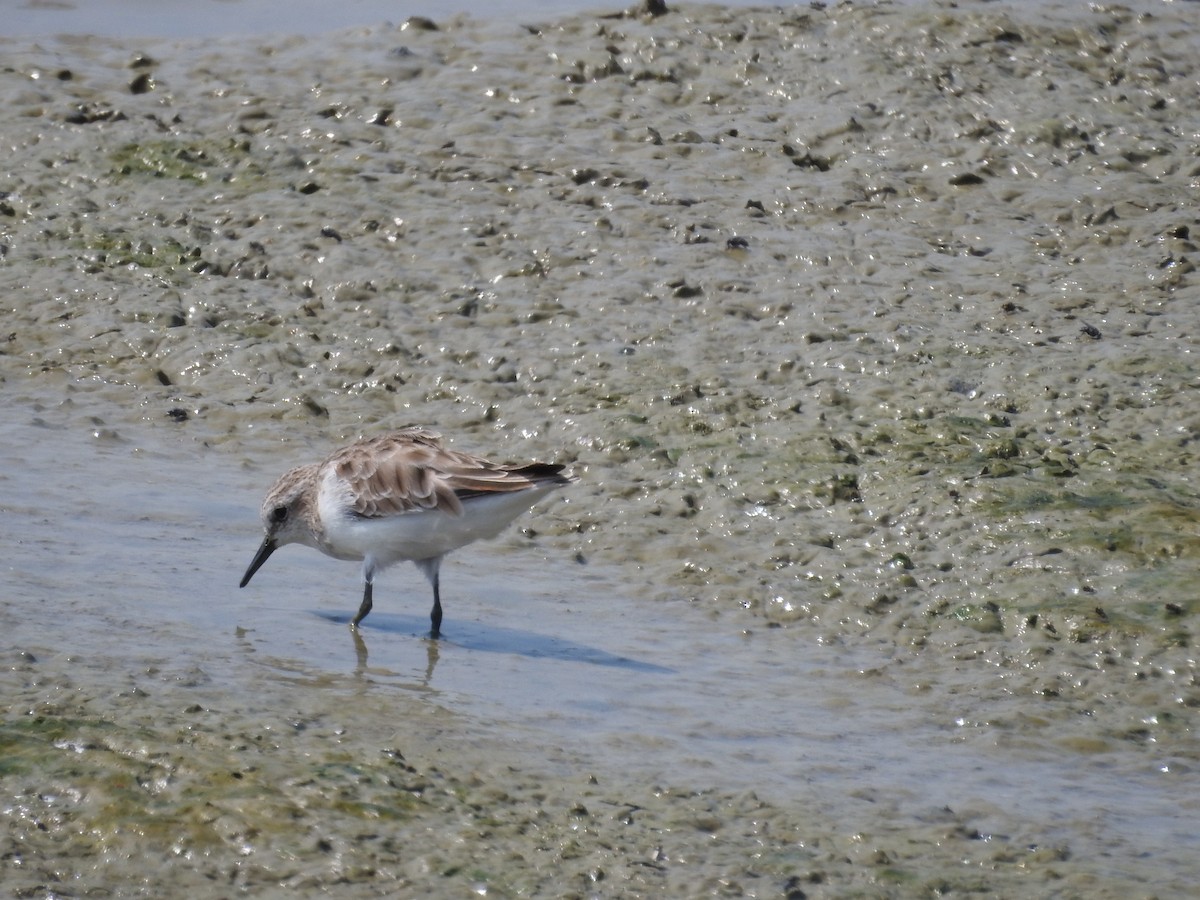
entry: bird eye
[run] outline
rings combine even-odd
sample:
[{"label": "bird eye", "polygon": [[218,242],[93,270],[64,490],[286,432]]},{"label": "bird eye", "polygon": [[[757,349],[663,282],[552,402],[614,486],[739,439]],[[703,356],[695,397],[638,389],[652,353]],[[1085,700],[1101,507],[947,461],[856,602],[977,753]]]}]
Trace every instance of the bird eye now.
[{"label": "bird eye", "polygon": [[286,506],[277,506],[271,512],[270,516],[272,523],[279,524],[286,520],[288,514],[288,510]]}]

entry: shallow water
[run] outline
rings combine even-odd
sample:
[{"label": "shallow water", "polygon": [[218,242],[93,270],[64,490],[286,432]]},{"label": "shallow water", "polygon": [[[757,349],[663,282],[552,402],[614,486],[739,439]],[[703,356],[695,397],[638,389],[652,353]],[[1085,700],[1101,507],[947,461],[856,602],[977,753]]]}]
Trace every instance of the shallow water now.
[{"label": "shallow water", "polygon": [[461,14],[505,22],[514,18],[562,17],[597,6],[580,0],[458,0],[452,3],[436,3],[431,0],[407,0],[402,5],[390,0],[344,0],[336,5],[320,0],[195,0],[186,3],[180,0],[63,0],[51,3],[26,2],[7,9],[2,33],[8,35],[92,34],[126,38],[137,37],[195,38],[236,35],[279,34],[318,35],[340,29],[400,21],[416,15],[438,18]]},{"label": "shallow water", "polygon": [[[1087,857],[1098,878],[1190,871],[1200,849],[1195,823],[1200,801],[1188,794],[1196,762],[1151,753],[1135,760],[1102,746],[1062,753],[1040,727],[996,725],[985,718],[995,687],[977,679],[940,691],[920,662],[882,647],[796,641],[785,629],[753,626],[741,633],[712,628],[713,619],[688,604],[644,606],[609,572],[593,572],[520,539],[458,553],[446,567],[447,627],[444,641],[426,640],[427,584],[411,566],[389,572],[377,590],[382,599],[357,638],[345,626],[358,601],[357,569],[292,547],[277,555],[250,589],[237,591],[238,565],[256,544],[252,488],[261,473],[217,467],[200,484],[180,442],[135,446],[116,432],[84,434],[39,420],[3,427],[0,443],[9,466],[4,490],[9,531],[5,643],[48,662],[70,660],[90,669],[86,688],[93,696],[144,691],[144,703],[178,711],[190,693],[234,703],[251,716],[289,714],[301,692],[308,711],[294,713],[297,722],[316,715],[337,731],[339,706],[372,700],[395,709],[394,734],[400,747],[430,739],[412,732],[433,721],[452,729],[459,753],[529,761],[563,778],[580,774],[643,785],[705,785],[733,793],[752,791],[778,805],[819,810],[846,833],[869,835],[953,820],[980,842]],[[55,742],[59,754],[90,753],[86,739]],[[150,674],[154,689],[134,687]]]},{"label": "shallow water", "polygon": [[[577,18],[532,29],[468,22],[195,44],[144,40],[7,42],[0,99],[11,170],[0,201],[3,546],[4,884],[32,897],[53,889],[271,892],[483,890],[498,896],[784,894],[1184,895],[1197,878],[1195,584],[1200,496],[1194,484],[1196,286],[1192,266],[1196,70],[1189,23],[1172,10],[977,5],[734,11],[702,6],[655,20]],[[451,556],[443,570],[447,640],[427,642],[428,586],[412,566],[387,572],[360,644],[344,626],[360,596],[356,568],[295,547],[279,552],[244,591],[235,587],[258,542],[257,503],[276,475],[350,437],[413,421],[434,425],[470,452],[569,461],[582,478],[493,543]]]}]

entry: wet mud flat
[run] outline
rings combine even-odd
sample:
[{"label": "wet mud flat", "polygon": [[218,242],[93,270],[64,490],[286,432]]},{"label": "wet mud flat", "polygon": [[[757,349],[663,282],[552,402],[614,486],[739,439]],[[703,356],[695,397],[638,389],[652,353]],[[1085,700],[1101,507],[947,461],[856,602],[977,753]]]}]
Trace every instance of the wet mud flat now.
[{"label": "wet mud flat", "polygon": [[[184,42],[68,38],[0,43],[0,374],[7,585],[0,611],[3,695],[0,884],[15,896],[374,894],[883,896],[1182,896],[1196,881],[1196,586],[1200,498],[1195,485],[1199,76],[1189,11],[1171,6],[964,3],[733,9],[683,5],[662,16],[585,15],[520,23],[416,20],[324,36]],[[688,674],[692,647],[726,635],[730,677],[675,714],[745,702],[763,733],[718,738],[779,765],[793,762],[779,736],[817,728],[797,699],[837,683],[803,668],[807,656],[847,660],[846,714],[898,695],[932,756],[959,748],[983,761],[960,802],[900,803],[888,788],[918,753],[842,792],[676,767],[671,754],[712,736],[690,725],[635,754],[567,732],[551,741],[438,689],[438,680],[385,678],[386,646],[423,645],[399,628],[368,633],[373,661],[350,673],[286,652],[286,614],[256,619],[234,586],[255,539],[258,493],[286,466],[316,458],[338,441],[411,421],[435,426],[469,452],[571,461],[582,482],[498,543],[499,552],[577,561],[548,576],[596,599],[619,596],[646,621],[669,619],[651,663]],[[841,735],[848,760],[882,756],[906,728],[902,717],[861,717]],[[611,706],[642,710],[636,682],[616,681]],[[1034,791],[1064,815],[1022,812]],[[335,624],[292,610],[311,629]],[[212,619],[188,619],[201,597]]]}]

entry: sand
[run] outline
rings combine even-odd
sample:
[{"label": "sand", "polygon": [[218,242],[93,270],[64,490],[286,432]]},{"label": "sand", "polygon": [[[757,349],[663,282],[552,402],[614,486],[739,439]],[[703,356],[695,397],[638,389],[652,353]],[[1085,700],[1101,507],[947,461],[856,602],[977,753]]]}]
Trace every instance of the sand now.
[{"label": "sand", "polygon": [[[324,36],[172,41],[67,38],[0,42],[0,364],[9,575],[3,611],[3,884],[13,896],[640,896],[1181,896],[1197,882],[1196,601],[1197,255],[1200,119],[1193,17],[1183,4],[963,3],[734,9],[674,4],[665,16],[595,14],[517,23],[422,19]],[[557,744],[371,670],[332,674],[288,642],[287,613],[246,626],[236,609],[269,598],[268,568],[240,595],[235,586],[257,540],[256,503],[276,474],[347,439],[411,422],[429,424],[472,453],[570,462],[582,481],[493,548],[511,594],[612,596],[621,610],[592,633],[668,618],[678,626],[621,673],[619,705],[638,711],[639,684],[688,666],[689,648],[730,638],[729,667],[759,680],[746,721],[781,720],[772,741],[819,726],[788,709],[852,673],[846,704],[893,706],[834,753],[866,760],[913,732],[982,755],[965,802],[890,803],[886,765],[859,791],[815,793],[682,766],[672,756],[704,727],[661,738],[652,779],[614,749]],[[341,594],[327,608],[357,606],[348,564],[314,560]],[[1081,773],[1083,788],[1016,782],[1042,763]],[[734,727],[739,708],[717,687],[678,714],[711,703],[715,728]],[[423,641],[401,626],[369,635],[373,660],[387,641],[411,654]],[[1025,811],[1011,791],[1051,795],[1063,818]],[[343,624],[310,616],[312,627],[349,653]],[[810,655],[825,660],[812,681],[789,670]],[[272,663],[254,662],[254,640],[271,640]],[[554,560],[543,573],[520,574],[528,559]]]}]

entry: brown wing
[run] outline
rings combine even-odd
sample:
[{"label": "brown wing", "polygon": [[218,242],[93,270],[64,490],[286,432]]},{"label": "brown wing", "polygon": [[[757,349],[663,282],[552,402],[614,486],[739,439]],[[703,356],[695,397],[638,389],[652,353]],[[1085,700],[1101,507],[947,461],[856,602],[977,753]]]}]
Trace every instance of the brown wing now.
[{"label": "brown wing", "polygon": [[359,442],[336,452],[326,461],[351,486],[354,512],[366,518],[437,508],[458,516],[462,511],[462,500],[487,493],[525,490],[549,482],[566,484],[573,479],[560,474],[564,466],[550,464],[498,465],[478,457],[444,448],[437,433],[418,427],[410,427],[391,434]]}]

